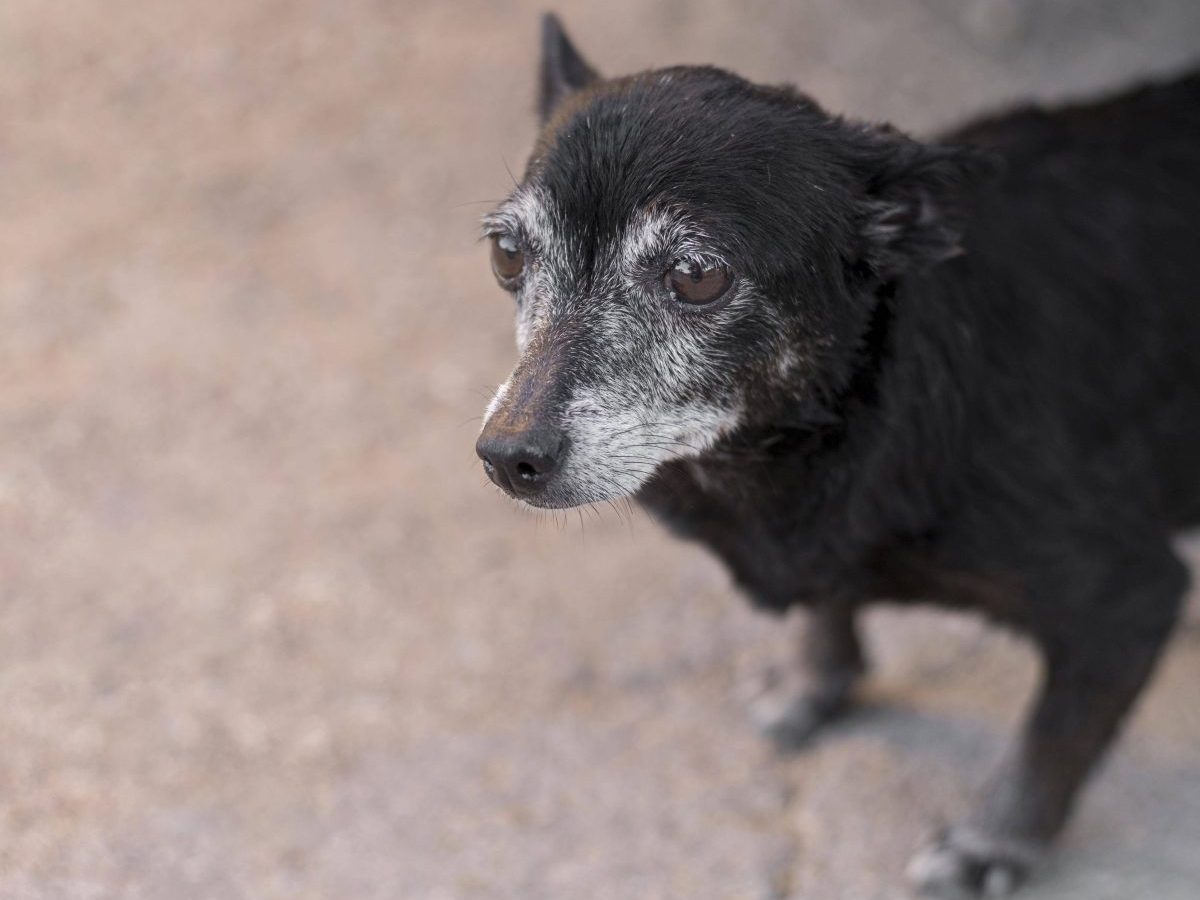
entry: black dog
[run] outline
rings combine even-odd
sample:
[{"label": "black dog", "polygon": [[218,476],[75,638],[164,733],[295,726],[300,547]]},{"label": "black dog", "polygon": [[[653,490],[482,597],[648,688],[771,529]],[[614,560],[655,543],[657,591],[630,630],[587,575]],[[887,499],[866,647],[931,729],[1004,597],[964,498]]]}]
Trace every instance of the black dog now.
[{"label": "black dog", "polygon": [[945,833],[914,862],[912,874],[927,891],[999,894],[1011,889],[1063,825],[1074,797],[1148,679],[1176,620],[1188,577],[1167,540],[1172,531],[1200,521],[1200,78],[1196,75],[1090,106],[1008,113],[923,144],[890,129],[841,120],[790,88],[758,86],[713,68],[674,68],[601,81],[549,16],[544,26],[540,105],[544,127],[520,186],[485,223],[496,276],[516,300],[520,362],[491,404],[477,449],[492,480],[534,507],[565,507],[631,494],[678,533],[705,543],[724,560],[754,602],[768,609],[811,608],[807,687],[774,725],[777,735],[799,740],[843,708],[864,665],[853,623],[856,611],[871,600],[930,601],[976,610],[1033,638],[1045,659],[1044,681],[1027,727],[970,819]]}]

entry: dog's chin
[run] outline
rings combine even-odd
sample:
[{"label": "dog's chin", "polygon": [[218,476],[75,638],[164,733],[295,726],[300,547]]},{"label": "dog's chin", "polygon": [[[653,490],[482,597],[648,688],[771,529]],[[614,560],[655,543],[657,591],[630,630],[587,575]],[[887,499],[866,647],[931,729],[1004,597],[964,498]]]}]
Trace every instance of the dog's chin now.
[{"label": "dog's chin", "polygon": [[568,509],[625,498],[632,493],[595,493],[571,488],[567,486],[557,490],[552,484],[543,492],[535,495],[525,496],[510,494],[513,499],[526,506],[537,509],[551,510]]},{"label": "dog's chin", "polygon": [[593,500],[581,495],[565,494],[558,494],[547,491],[547,493],[531,496],[508,495],[521,504],[534,509],[549,510],[569,509],[587,505],[600,499]]},{"label": "dog's chin", "polygon": [[565,479],[548,484],[543,491],[533,494],[523,494],[507,491],[508,496],[525,506],[537,509],[552,510],[567,509],[632,498],[640,489],[646,479],[639,479],[634,483],[624,483],[630,480],[628,475],[620,478],[606,475],[592,479]]}]

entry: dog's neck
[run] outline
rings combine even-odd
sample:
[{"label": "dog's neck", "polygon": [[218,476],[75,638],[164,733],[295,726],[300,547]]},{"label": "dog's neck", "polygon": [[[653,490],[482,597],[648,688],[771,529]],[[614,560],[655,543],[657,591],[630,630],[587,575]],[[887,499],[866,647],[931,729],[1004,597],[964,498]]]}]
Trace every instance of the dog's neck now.
[{"label": "dog's neck", "polygon": [[[736,506],[760,504],[762,496],[785,486],[791,498],[804,497],[813,517],[837,519],[839,506],[861,503],[886,483],[893,494],[898,491],[896,473],[907,469],[935,467],[938,481],[948,485],[954,476],[944,447],[927,447],[919,422],[892,409],[899,383],[912,377],[914,365],[904,354],[916,352],[902,337],[915,303],[937,301],[920,295],[930,284],[925,277],[918,286],[898,283],[880,291],[863,330],[860,355],[822,402],[814,402],[812,388],[783,392],[771,411],[735,430],[698,457],[665,467],[650,496],[673,490],[699,490]],[[922,497],[909,504],[911,519],[900,527],[918,531],[930,498]],[[931,382],[955,377],[949,372],[928,376]],[[928,403],[941,402],[930,396]]]}]

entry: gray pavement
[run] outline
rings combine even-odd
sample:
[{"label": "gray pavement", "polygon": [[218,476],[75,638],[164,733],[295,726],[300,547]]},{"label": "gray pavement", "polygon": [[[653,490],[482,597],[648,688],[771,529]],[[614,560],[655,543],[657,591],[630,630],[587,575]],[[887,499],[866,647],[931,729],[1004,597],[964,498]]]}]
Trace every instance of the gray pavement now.
[{"label": "gray pavement", "polygon": [[[512,361],[510,314],[474,239],[478,214],[503,194],[530,141],[537,3],[221,0],[200,4],[7,0],[0,7],[0,899],[401,898],[631,898],[861,900],[906,897],[899,873],[930,826],[959,814],[1003,747],[1036,676],[1033,656],[1017,641],[966,618],[882,610],[869,617],[869,642],[878,661],[869,710],[796,759],[775,758],[748,725],[743,686],[780,651],[781,629],[746,609],[717,565],[633,513],[537,517],[519,512],[487,486],[471,450],[482,404]],[[834,109],[925,130],[1011,97],[1076,95],[1178,67],[1200,55],[1200,4],[879,0],[613,3],[559,5],[585,52],[610,73],[676,62],[718,62],[761,80],[796,82]],[[1185,900],[1200,891],[1200,629],[1182,630],[1123,743],[1067,833],[1061,855],[1027,895],[1033,898]]]}]

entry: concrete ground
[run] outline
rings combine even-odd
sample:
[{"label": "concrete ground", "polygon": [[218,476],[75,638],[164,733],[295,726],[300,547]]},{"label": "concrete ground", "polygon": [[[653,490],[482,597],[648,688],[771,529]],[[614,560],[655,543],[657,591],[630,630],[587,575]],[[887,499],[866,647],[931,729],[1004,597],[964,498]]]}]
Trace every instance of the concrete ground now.
[{"label": "concrete ground", "polygon": [[[781,631],[745,608],[718,567],[697,550],[672,543],[639,515],[523,516],[488,487],[471,451],[480,409],[512,360],[509,310],[474,239],[478,214],[504,193],[529,144],[537,3],[230,0],[191,3],[7,0],[0,6],[0,898],[389,898],[631,898],[865,900],[906,896],[898,876],[929,826],[958,815],[1002,748],[1034,681],[1033,657],[1012,638],[936,613],[872,614],[872,709],[799,758],[774,758],[747,723],[742,686],[777,653]],[[764,80],[797,82],[833,109],[925,130],[1009,97],[1072,95],[1177,68],[1200,52],[1200,6],[1192,2],[882,0],[610,3],[561,5],[582,47],[610,73],[676,62],[717,62]],[[1028,897],[1185,900],[1200,890],[1200,629],[1183,629],[1122,744],[1066,835],[1061,854]]]}]

